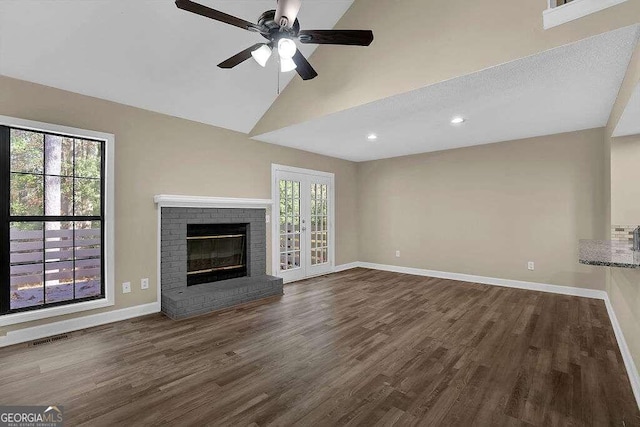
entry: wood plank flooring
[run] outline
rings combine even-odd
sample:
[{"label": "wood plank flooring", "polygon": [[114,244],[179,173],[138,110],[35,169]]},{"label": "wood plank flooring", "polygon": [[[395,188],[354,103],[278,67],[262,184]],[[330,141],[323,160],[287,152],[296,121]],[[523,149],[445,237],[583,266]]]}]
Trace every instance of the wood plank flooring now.
[{"label": "wood plank flooring", "polygon": [[69,339],[38,346],[20,345],[0,350],[0,404],[63,404],[68,425],[256,425],[439,425],[448,426],[553,425],[640,426],[638,411],[603,301],[361,269],[356,269],[286,286],[284,296],[247,307],[176,322],[159,314],[76,332]]}]

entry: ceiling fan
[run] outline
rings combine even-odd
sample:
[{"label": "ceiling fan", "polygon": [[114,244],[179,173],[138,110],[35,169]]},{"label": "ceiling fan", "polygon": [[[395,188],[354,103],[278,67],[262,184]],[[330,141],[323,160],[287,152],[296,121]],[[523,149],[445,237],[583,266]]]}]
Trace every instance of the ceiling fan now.
[{"label": "ceiling fan", "polygon": [[175,0],[176,6],[181,9],[250,31],[259,33],[269,41],[265,43],[258,43],[244,50],[219,64],[218,67],[228,69],[236,66],[252,57],[264,68],[272,54],[273,49],[277,47],[280,60],[280,68],[282,72],[291,71],[295,69],[303,80],[309,80],[314,78],[318,75],[311,65],[298,49],[294,40],[298,39],[302,44],[322,44],[364,46],[369,46],[373,40],[373,32],[369,30],[300,30],[300,24],[297,18],[301,5],[301,0],[277,0],[277,9],[264,12],[256,24],[247,21],[189,0]]}]

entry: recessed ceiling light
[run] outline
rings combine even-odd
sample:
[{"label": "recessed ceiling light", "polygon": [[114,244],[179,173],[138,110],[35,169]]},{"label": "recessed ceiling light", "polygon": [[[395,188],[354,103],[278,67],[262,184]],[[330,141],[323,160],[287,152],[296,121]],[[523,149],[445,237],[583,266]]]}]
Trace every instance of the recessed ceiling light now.
[{"label": "recessed ceiling light", "polygon": [[377,135],[372,133],[367,136],[367,139],[371,141],[374,141],[378,139],[378,136]]},{"label": "recessed ceiling light", "polygon": [[466,121],[465,120],[463,117],[455,117],[451,120],[451,124],[461,124]]}]

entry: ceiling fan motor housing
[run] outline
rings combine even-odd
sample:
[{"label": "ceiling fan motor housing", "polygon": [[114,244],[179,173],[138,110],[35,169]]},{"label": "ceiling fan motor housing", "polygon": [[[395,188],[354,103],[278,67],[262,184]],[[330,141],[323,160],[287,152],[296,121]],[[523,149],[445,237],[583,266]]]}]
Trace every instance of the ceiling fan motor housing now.
[{"label": "ceiling fan motor housing", "polygon": [[300,29],[300,24],[297,17],[294,23],[290,28],[283,27],[275,21],[276,10],[270,10],[263,13],[258,20],[258,25],[264,28],[266,31],[261,34],[270,41],[277,41],[281,38],[285,37],[289,38],[293,38],[297,37]]}]

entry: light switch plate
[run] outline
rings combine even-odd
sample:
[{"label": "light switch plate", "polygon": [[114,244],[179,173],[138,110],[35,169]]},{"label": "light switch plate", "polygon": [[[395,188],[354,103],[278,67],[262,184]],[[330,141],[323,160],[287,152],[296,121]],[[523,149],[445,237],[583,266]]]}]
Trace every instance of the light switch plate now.
[{"label": "light switch plate", "polygon": [[123,294],[132,292],[131,291],[131,283],[129,282],[124,282],[122,285],[122,290]]}]

